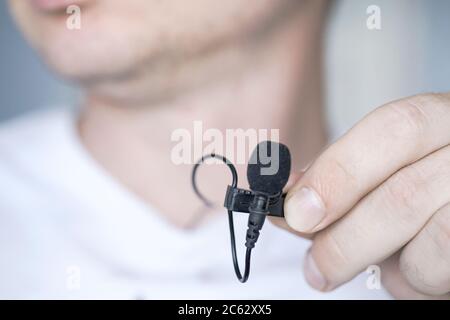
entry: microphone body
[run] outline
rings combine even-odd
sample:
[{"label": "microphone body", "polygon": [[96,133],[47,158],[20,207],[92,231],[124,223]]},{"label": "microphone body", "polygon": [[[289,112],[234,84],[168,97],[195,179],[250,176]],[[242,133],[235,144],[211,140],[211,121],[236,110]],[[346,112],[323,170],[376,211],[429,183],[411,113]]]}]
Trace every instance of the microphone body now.
[{"label": "microphone body", "polygon": [[282,190],[289,179],[291,164],[290,152],[286,146],[270,141],[267,141],[259,143],[251,155],[247,169],[247,177],[251,190],[254,195],[248,209],[249,213],[248,226],[245,246],[250,249],[254,248],[259,236],[267,215],[270,215],[270,208],[271,200],[277,202],[284,199],[282,196]]}]

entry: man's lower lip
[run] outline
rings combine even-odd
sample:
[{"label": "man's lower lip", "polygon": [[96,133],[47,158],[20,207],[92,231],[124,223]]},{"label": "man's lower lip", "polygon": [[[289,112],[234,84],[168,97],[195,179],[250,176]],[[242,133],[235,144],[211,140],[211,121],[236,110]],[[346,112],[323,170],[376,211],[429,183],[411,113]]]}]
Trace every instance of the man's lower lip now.
[{"label": "man's lower lip", "polygon": [[31,2],[33,6],[41,10],[48,11],[52,11],[64,9],[71,5],[78,5],[87,1],[88,0],[27,0]]}]

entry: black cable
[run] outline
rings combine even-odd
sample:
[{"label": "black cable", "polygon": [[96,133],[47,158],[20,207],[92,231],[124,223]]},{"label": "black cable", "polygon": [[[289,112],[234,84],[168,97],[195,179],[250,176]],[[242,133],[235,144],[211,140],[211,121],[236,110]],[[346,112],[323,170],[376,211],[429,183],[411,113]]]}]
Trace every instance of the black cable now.
[{"label": "black cable", "polygon": [[240,282],[245,283],[248,279],[250,271],[250,267],[251,253],[252,248],[247,247],[245,259],[245,264],[244,275],[241,274],[237,257],[236,249],[235,236],[234,228],[233,213],[231,210],[228,210],[228,215],[230,234],[232,256],[234,269],[237,277]]},{"label": "black cable", "polygon": [[235,167],[228,159],[223,156],[212,153],[208,155],[203,156],[194,166],[191,177],[191,183],[195,193],[204,203],[208,207],[212,207],[214,202],[209,201],[199,190],[196,183],[196,176],[198,169],[203,162],[208,159],[212,158],[220,160],[228,166],[231,172],[232,176],[232,182],[231,186],[236,189],[238,181],[237,171]]},{"label": "black cable", "polygon": [[[245,264],[244,275],[242,275],[240,270],[237,256],[234,226],[233,215],[233,211],[228,210],[228,218],[230,234],[231,251],[232,255],[233,264],[236,275],[238,279],[241,283],[245,283],[248,279],[250,271],[251,254],[252,248],[247,247],[245,258]],[[217,155],[213,153],[202,157],[194,166],[191,177],[191,181],[194,191],[198,197],[202,200],[207,207],[213,207],[213,202],[209,201],[200,191],[197,186],[196,181],[196,174],[200,165],[207,159],[212,158],[216,158],[220,160],[228,166],[232,174],[232,182],[231,186],[236,189],[238,181],[237,171],[235,167],[228,159],[223,156]]]}]

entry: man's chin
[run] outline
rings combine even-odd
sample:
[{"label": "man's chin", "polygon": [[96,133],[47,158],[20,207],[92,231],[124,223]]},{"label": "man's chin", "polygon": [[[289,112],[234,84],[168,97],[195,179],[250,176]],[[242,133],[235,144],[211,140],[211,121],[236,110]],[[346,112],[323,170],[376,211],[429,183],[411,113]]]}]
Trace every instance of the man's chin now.
[{"label": "man's chin", "polygon": [[44,61],[48,68],[60,78],[66,82],[83,90],[85,94],[97,96],[114,103],[118,103],[134,105],[139,105],[151,100],[167,89],[160,86],[151,79],[143,79],[136,68],[135,64],[125,61],[119,57],[114,57],[110,55],[102,55],[98,58],[95,58],[91,55],[74,54],[70,55],[66,54],[50,53],[46,52],[45,54],[41,53],[44,57]]},{"label": "man's chin", "polygon": [[93,82],[102,79],[112,79],[119,78],[126,74],[130,73],[136,66],[136,59],[129,57],[129,52],[123,54],[118,50],[111,52],[107,47],[105,48],[98,44],[94,44],[95,40],[89,41],[80,41],[78,45],[76,41],[67,41],[67,37],[64,41],[58,41],[55,36],[51,41],[40,45],[37,51],[48,68],[62,78],[71,82]]}]

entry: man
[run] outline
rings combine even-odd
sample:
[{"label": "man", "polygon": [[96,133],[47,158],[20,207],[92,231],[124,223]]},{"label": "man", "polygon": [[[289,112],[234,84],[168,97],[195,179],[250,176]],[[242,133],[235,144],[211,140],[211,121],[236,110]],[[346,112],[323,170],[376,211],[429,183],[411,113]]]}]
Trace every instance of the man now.
[{"label": "man", "polygon": [[[325,151],[326,132],[321,109],[321,37],[328,5],[325,1],[266,0],[244,7],[241,1],[200,0],[196,1],[100,0],[30,0],[10,2],[11,10],[27,38],[53,70],[82,87],[86,93],[82,110],[77,116],[58,111],[35,115],[4,125],[0,138],[0,163],[2,258],[1,295],[5,297],[164,298],[384,298],[383,290],[368,290],[365,277],[342,286],[373,264],[380,267],[385,288],[396,298],[449,298],[450,284],[450,129],[450,96],[446,94],[422,95],[393,102],[374,111]],[[171,132],[180,128],[191,128],[194,120],[201,120],[204,127],[224,131],[231,128],[280,129],[280,140],[291,148],[295,171],[285,206],[286,221],[273,221],[292,232],[288,235],[268,224],[255,250],[254,269],[249,284],[239,285],[232,276],[224,213],[207,211],[193,194],[189,182],[191,166],[175,165],[171,159]],[[226,179],[205,179],[220,174],[217,167],[207,167],[201,183],[210,196],[220,200]],[[82,29],[74,31],[66,28],[66,5],[75,4],[81,8]],[[305,279],[316,291],[305,286],[298,262],[309,244],[303,266]],[[238,171],[243,174],[245,166],[240,164]],[[301,237],[313,238],[311,243]]]}]

